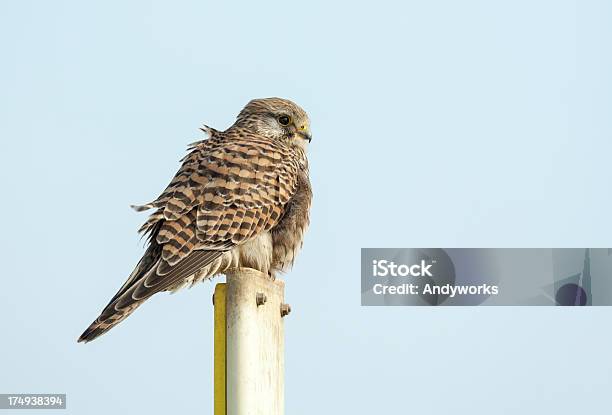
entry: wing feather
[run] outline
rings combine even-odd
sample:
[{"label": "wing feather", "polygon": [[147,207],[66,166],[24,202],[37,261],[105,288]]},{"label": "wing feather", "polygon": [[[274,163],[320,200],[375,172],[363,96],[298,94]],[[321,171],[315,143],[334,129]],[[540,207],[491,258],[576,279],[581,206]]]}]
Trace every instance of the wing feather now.
[{"label": "wing feather", "polygon": [[[150,245],[135,270],[100,315],[82,335],[79,341],[89,341],[102,334],[120,322],[143,302],[155,293],[170,289],[215,261],[226,251],[274,227],[283,215],[285,206],[297,189],[298,171],[306,156],[299,150],[241,129],[231,129],[223,133],[208,128],[210,138],[193,144],[172,181],[156,200],[141,206],[133,206],[137,210],[157,209],[139,230],[150,236]],[[208,272],[222,272],[221,265],[215,263]]]}]

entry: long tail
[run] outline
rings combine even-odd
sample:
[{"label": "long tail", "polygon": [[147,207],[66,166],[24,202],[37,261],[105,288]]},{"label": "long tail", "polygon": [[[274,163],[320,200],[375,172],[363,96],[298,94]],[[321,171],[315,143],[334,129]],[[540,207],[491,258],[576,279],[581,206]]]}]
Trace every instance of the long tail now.
[{"label": "long tail", "polygon": [[126,282],[110,301],[99,316],[83,333],[79,338],[77,342],[88,342],[93,340],[108,331],[126,318],[138,307],[151,296],[158,292],[172,289],[182,284],[186,279],[200,272],[202,278],[208,278],[215,274],[223,271],[231,265],[228,258],[221,257],[225,251],[195,251],[179,263],[173,266],[159,267],[166,264],[162,259],[160,246],[153,242]]},{"label": "long tail", "polygon": [[96,319],[81,335],[77,341],[86,343],[95,339],[105,333],[118,324],[130,315],[141,303],[134,303],[130,308],[122,310],[112,315],[106,319],[101,320],[102,315]]},{"label": "long tail", "polygon": [[150,296],[139,298],[134,298],[133,292],[139,282],[154,272],[158,264],[160,250],[158,245],[154,243],[147,250],[125,283],[113,297],[101,313],[81,335],[77,342],[88,342],[93,340],[106,332],[118,324],[126,318]]}]

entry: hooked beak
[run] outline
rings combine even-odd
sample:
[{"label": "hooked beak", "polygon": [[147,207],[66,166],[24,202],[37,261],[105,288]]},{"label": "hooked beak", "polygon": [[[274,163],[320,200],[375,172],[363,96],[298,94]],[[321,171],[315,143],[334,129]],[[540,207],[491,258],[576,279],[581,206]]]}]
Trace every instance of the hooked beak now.
[{"label": "hooked beak", "polygon": [[298,127],[297,132],[302,138],[307,140],[310,143],[312,139],[312,135],[309,128],[306,125],[302,125]]}]

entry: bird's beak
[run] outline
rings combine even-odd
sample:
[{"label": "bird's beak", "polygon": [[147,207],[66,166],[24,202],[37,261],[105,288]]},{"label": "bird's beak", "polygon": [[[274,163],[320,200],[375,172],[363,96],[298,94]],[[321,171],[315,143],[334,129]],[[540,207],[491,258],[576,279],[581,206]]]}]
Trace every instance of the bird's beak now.
[{"label": "bird's beak", "polygon": [[305,139],[310,143],[312,139],[312,135],[308,126],[306,125],[300,125],[302,126],[298,126],[297,130],[299,130],[297,132],[301,137]]}]

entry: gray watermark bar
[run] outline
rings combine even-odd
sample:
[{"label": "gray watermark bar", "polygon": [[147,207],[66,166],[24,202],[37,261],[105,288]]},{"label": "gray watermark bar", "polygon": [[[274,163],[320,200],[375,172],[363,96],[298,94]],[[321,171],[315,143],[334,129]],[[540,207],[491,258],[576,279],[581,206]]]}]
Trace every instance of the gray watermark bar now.
[{"label": "gray watermark bar", "polygon": [[604,248],[376,248],[362,248],[361,253],[361,304],[367,306],[477,306],[481,305],[580,306],[612,306],[612,249]]},{"label": "gray watermark bar", "polygon": [[66,409],[66,394],[0,394],[0,409]]}]

